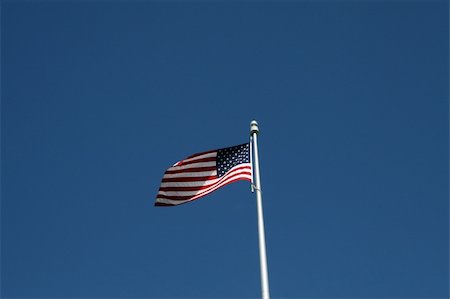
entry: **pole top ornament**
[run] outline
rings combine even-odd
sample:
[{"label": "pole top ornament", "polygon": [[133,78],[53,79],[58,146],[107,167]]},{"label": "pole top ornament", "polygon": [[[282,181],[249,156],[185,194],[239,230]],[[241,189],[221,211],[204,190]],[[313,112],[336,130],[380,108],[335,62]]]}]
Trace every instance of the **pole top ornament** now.
[{"label": "pole top ornament", "polygon": [[256,120],[252,120],[254,121],[251,121],[250,126],[250,134],[256,133],[257,135],[259,132],[258,124]]}]

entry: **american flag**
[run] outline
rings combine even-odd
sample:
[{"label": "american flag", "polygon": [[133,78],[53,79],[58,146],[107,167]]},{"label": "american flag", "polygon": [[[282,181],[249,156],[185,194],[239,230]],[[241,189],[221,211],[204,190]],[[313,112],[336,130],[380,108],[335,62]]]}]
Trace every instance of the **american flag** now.
[{"label": "american flag", "polygon": [[204,152],[192,155],[176,163],[165,172],[156,198],[155,206],[173,206],[193,201],[210,193],[225,185],[241,180],[252,181],[252,167],[250,161],[250,143],[243,144],[226,148]]}]

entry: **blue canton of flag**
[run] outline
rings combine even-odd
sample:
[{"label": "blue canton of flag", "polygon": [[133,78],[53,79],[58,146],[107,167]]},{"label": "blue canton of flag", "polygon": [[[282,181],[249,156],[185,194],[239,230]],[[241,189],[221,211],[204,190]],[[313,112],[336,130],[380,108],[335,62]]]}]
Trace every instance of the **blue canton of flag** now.
[{"label": "blue canton of flag", "polygon": [[217,173],[218,177],[222,177],[224,175],[232,168],[237,165],[245,163],[250,163],[249,150],[249,143],[231,147],[217,150]]}]

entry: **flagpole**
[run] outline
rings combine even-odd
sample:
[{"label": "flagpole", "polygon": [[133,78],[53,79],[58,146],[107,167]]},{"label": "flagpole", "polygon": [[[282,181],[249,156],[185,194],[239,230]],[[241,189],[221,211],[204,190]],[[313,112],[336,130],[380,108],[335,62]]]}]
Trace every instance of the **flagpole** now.
[{"label": "flagpole", "polygon": [[256,192],[257,208],[258,222],[259,244],[260,263],[261,281],[262,299],[270,299],[267,264],[266,251],[265,237],[264,224],[263,214],[262,199],[260,179],[259,168],[259,160],[258,153],[257,136],[259,132],[258,124],[254,119],[250,124],[250,132],[252,143],[253,160],[254,174],[254,188]]}]

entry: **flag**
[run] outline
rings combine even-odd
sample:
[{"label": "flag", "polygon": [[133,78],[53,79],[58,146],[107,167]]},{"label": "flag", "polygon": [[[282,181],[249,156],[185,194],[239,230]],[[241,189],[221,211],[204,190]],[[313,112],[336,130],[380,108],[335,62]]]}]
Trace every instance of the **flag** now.
[{"label": "flag", "polygon": [[246,143],[239,145],[200,153],[192,155],[176,163],[165,171],[156,199],[155,206],[173,206],[193,201],[210,193],[225,185],[241,180],[252,181],[252,167],[250,161],[250,144]]}]

